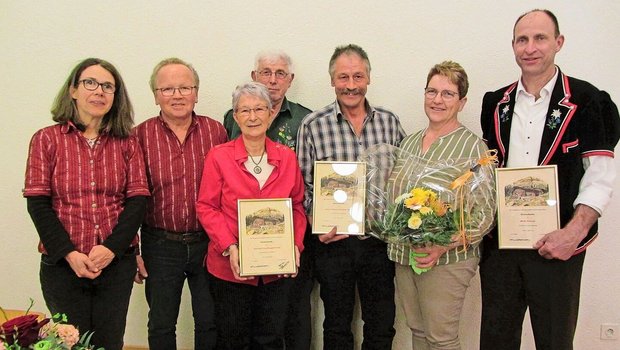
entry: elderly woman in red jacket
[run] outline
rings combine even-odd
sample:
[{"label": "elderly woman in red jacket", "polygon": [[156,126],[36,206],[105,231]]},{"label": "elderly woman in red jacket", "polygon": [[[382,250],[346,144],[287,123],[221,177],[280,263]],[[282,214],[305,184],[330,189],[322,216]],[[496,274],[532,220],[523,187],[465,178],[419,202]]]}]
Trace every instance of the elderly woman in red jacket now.
[{"label": "elderly woman in red jacket", "polygon": [[280,275],[241,277],[239,264],[237,199],[292,198],[295,251],[299,266],[299,253],[303,250],[303,237],[306,225],[306,219],[302,204],[304,193],[304,185],[295,154],[290,148],[274,142],[265,135],[274,115],[268,91],[263,84],[252,82],[237,87],[233,94],[233,104],[234,118],[241,130],[241,135],[235,140],[217,146],[210,151],[206,159],[196,208],[199,219],[210,238],[206,261],[207,269],[213,277],[211,287],[216,307],[217,349],[242,349],[257,348],[284,349],[283,339],[290,286],[292,281],[286,277],[294,276]]}]

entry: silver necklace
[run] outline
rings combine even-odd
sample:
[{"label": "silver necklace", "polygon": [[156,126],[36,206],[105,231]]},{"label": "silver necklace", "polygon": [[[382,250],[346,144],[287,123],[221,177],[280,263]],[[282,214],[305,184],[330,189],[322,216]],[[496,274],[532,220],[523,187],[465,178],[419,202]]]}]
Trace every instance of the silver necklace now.
[{"label": "silver necklace", "polygon": [[255,166],[254,165],[253,171],[255,174],[259,174],[262,172],[262,168],[260,165],[262,161],[265,154],[265,150],[264,148],[260,158],[258,162],[255,162],[255,161],[252,155],[249,154],[249,151],[248,153],[248,157],[249,155],[250,159]]},{"label": "silver necklace", "polygon": [[98,136],[93,137],[95,138],[89,138],[85,137],[90,148],[93,148],[95,145],[97,141],[98,137]]}]

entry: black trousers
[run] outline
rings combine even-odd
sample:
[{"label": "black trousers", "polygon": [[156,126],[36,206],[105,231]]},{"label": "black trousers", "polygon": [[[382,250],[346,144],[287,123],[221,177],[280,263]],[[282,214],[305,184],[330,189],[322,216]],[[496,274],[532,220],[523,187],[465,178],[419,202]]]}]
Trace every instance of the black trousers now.
[{"label": "black trousers", "polygon": [[362,241],[353,235],[346,239],[328,244],[317,243],[321,245],[316,247],[315,274],[320,286],[320,294],[325,310],[325,320],[323,324],[323,349],[336,350],[344,349],[352,350],[354,346],[351,324],[353,316],[356,285],[359,295],[363,322],[364,320],[362,350],[380,350],[391,349],[394,334],[395,301],[394,278],[395,270],[394,263],[387,258],[387,244],[372,237]]},{"label": "black trousers", "polygon": [[573,350],[573,341],[578,315],[581,278],[585,252],[572,257],[566,261],[543,259],[536,250],[498,250],[496,239],[485,237],[480,269],[482,292],[482,318],[480,342],[480,350],[502,349],[507,350],[520,350],[522,327],[525,312],[528,307],[537,350]]},{"label": "black trousers", "polygon": [[115,258],[102,272],[100,276],[93,280],[77,277],[67,262],[62,258],[56,265],[49,261],[46,255],[42,255],[40,269],[40,277],[42,292],[48,308],[52,314],[63,313],[67,315],[68,322],[78,327],[81,333],[88,331],[94,332],[91,343],[98,347],[103,347],[107,350],[121,350],[123,346],[123,339],[126,323],[126,319],[136,268],[136,262],[135,253],[129,253],[119,258]]},{"label": "black trousers", "polygon": [[300,267],[296,278],[292,279],[286,328],[285,339],[287,350],[310,350],[312,334],[311,313],[311,294],[315,283],[314,276],[314,244],[316,244],[312,236],[312,230],[310,225],[307,225],[304,242],[304,250],[301,255],[300,260]]},{"label": "black trousers", "polygon": [[217,331],[217,341],[216,349],[237,350],[281,350],[285,349],[284,334],[291,281],[291,278],[283,278],[267,284],[260,283],[256,286],[240,283],[225,281],[211,275],[211,289],[215,305],[215,319]]}]

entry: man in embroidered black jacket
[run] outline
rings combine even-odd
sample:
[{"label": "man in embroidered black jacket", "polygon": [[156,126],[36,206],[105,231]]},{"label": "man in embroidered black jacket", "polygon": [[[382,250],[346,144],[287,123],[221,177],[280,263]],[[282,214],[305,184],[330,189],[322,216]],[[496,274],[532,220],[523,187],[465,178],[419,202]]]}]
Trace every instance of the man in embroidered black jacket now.
[{"label": "man in embroidered black jacket", "polygon": [[564,36],[560,34],[557,18],[549,10],[533,10],[518,18],[514,27],[513,50],[522,75],[519,81],[484,96],[481,115],[481,128],[489,149],[497,149],[501,167],[526,167],[557,164],[558,172],[561,228],[548,233],[535,243],[532,250],[498,249],[497,232],[493,232],[485,238],[481,263],[482,305],[481,349],[519,349],[524,315],[528,306],[537,349],[571,349],[577,320],[581,276],[586,248],[597,235],[597,220],[610,200],[615,177],[614,148],[620,136],[620,121],[617,108],[607,93],[582,80],[566,76],[554,63],[555,54],[563,47]]}]

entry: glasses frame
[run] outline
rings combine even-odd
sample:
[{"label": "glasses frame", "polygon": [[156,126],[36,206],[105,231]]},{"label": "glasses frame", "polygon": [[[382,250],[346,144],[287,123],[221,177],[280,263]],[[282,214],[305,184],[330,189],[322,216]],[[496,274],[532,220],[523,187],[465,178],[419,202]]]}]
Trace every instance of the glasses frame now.
[{"label": "glasses frame", "polygon": [[282,70],[277,70],[274,72],[268,69],[264,69],[262,70],[257,72],[258,75],[264,78],[269,78],[273,75],[279,80],[283,80],[287,78],[291,73],[286,72]]},{"label": "glasses frame", "polygon": [[[103,93],[112,94],[114,94],[116,90],[116,86],[113,84],[109,82],[105,82],[101,83],[96,80],[92,78],[86,78],[78,81],[78,85],[82,84],[84,88],[85,89],[89,91],[96,91],[101,85],[101,89]],[[87,82],[90,84],[94,83],[95,84],[94,88],[90,88],[87,86]],[[110,90],[111,87],[111,92]]]},{"label": "glasses frame", "polygon": [[251,115],[253,111],[253,113],[258,116],[262,116],[268,114],[269,112],[269,107],[267,106],[257,106],[259,107],[251,108],[237,108],[235,111],[236,114],[242,117],[247,117]]},{"label": "glasses frame", "polygon": [[[160,94],[163,96],[167,97],[171,97],[175,95],[176,91],[179,91],[180,96],[190,96],[193,91],[193,90],[197,88],[197,86],[183,86],[179,87],[175,87],[157,88],[154,90],[159,90]],[[182,92],[184,91],[188,91],[186,93]],[[184,89],[190,89],[188,90],[182,90]],[[172,91],[171,93],[168,91]]]},{"label": "glasses frame", "polygon": [[443,100],[446,101],[451,101],[460,96],[461,95],[457,92],[449,90],[442,90],[440,91],[434,88],[433,88],[428,87],[424,89],[424,96],[429,100],[433,99],[438,95],[440,95]]}]

